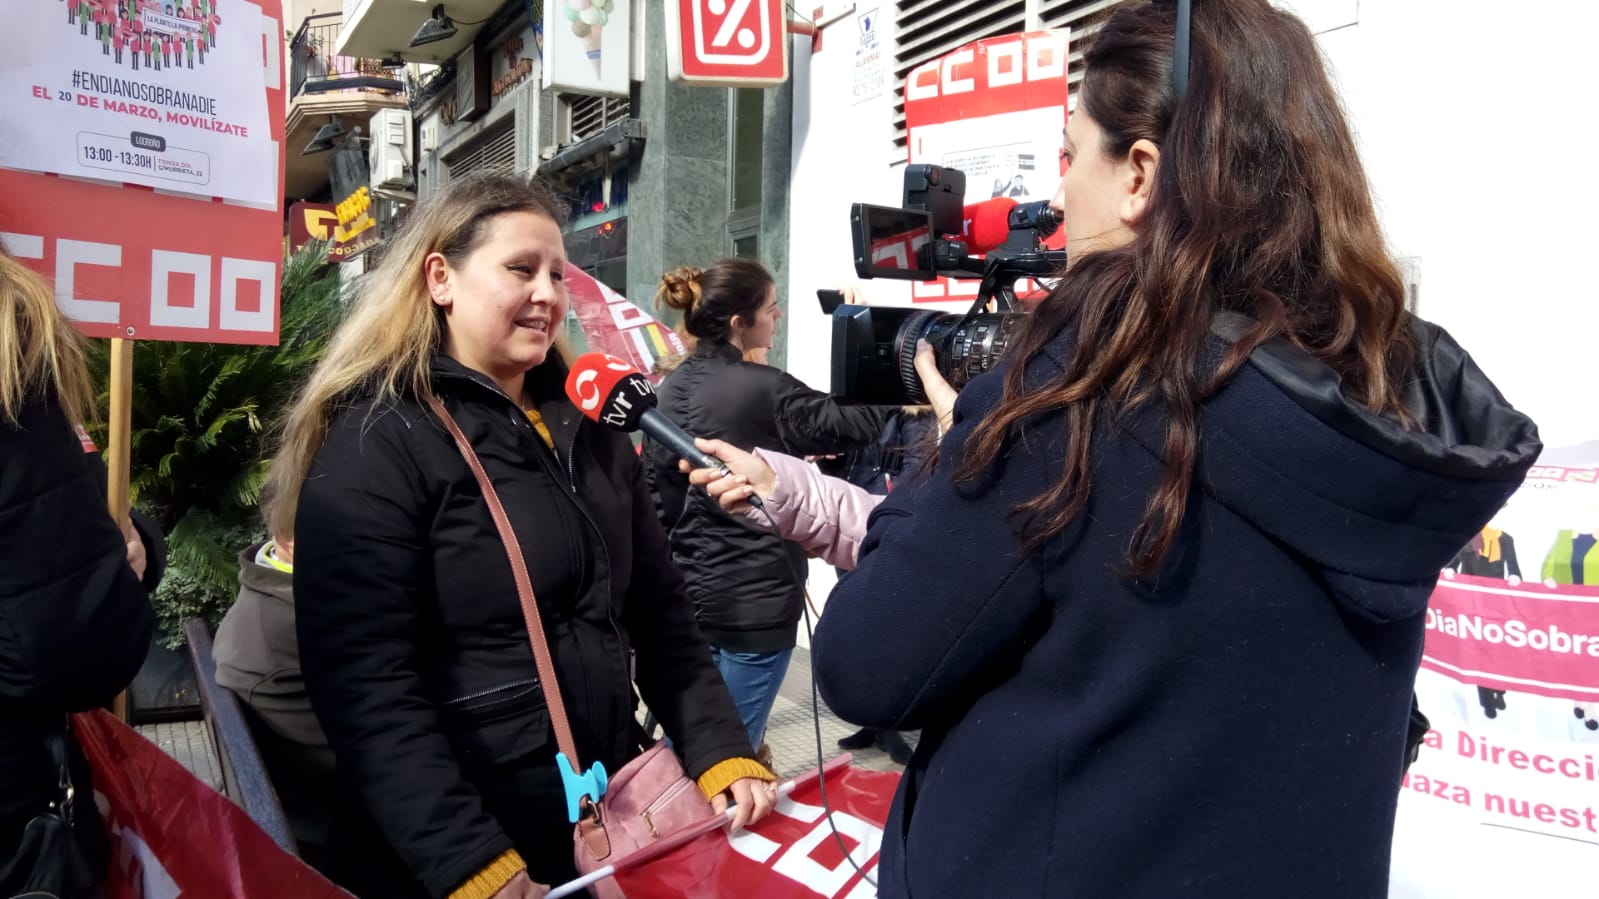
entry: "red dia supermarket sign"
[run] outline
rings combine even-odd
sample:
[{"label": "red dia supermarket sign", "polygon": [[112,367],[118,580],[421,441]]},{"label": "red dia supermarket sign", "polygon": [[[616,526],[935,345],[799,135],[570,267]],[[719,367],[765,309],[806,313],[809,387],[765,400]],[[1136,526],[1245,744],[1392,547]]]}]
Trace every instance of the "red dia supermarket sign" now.
[{"label": "red dia supermarket sign", "polygon": [[[0,82],[0,122],[13,113],[53,122],[53,130],[76,142],[66,158],[31,164],[24,153],[45,145],[36,134],[0,148],[13,153],[10,167],[0,167],[0,241],[13,256],[53,280],[59,304],[87,336],[258,345],[277,343],[284,219],[282,211],[285,108],[281,0],[230,3],[227,21],[196,22],[188,31],[207,39],[175,41],[168,52],[120,41],[112,29],[100,28],[103,43],[82,41],[80,31],[96,34],[97,23],[85,20],[68,29],[68,7],[32,0],[17,12],[47,16],[52,26],[28,35],[29,40],[52,41],[48,53],[29,53],[31,82]],[[237,122],[260,120],[262,128],[237,124],[229,109],[242,108]],[[83,116],[99,116],[101,125],[77,127]],[[240,74],[220,85],[218,71]],[[148,110],[162,112],[160,122],[151,121]],[[216,7],[189,2],[187,10]],[[202,108],[215,118],[197,119]]]},{"label": "red dia supermarket sign", "polygon": [[788,79],[789,43],[786,32],[784,0],[666,0],[669,74],[672,80],[710,86],[746,87],[781,84]]}]

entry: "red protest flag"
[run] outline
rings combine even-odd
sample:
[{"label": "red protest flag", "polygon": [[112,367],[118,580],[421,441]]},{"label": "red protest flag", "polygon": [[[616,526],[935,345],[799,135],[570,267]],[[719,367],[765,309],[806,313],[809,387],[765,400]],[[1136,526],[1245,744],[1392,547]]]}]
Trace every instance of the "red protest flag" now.
[{"label": "red protest flag", "polygon": [[112,857],[104,888],[107,899],[175,899],[180,896],[229,897],[233,899],[351,899],[350,895],[283,850],[236,805],[198,779],[144,737],[103,711],[72,715],[73,729],[93,773],[95,803],[111,837]]}]

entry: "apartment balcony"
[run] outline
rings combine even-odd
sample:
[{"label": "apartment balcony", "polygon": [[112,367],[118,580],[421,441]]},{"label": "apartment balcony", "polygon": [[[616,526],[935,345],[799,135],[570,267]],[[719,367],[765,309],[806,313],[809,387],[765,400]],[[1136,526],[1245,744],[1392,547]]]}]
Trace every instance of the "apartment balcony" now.
[{"label": "apartment balcony", "polygon": [[286,196],[295,200],[316,194],[328,181],[328,154],[319,152],[308,156],[300,153],[321,127],[337,116],[346,131],[358,126],[369,135],[368,121],[377,110],[406,107],[405,82],[379,58],[343,55],[338,50],[338,42],[343,16],[338,12],[307,16],[289,43],[291,96],[286,122]]},{"label": "apartment balcony", "polygon": [[[440,64],[448,60],[470,45],[477,32],[505,4],[507,0],[343,0],[344,28],[339,38],[338,52],[352,56],[383,58],[396,55],[408,62]],[[455,35],[416,47],[409,45],[423,23],[441,6],[445,15],[454,22]]]}]

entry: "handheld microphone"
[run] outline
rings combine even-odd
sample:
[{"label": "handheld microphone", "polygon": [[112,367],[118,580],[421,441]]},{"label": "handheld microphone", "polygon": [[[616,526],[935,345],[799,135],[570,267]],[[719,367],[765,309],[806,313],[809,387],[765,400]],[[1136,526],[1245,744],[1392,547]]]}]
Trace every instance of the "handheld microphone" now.
[{"label": "handheld microphone", "polygon": [[[699,450],[690,436],[658,410],[655,388],[647,378],[625,361],[614,356],[591,351],[579,357],[572,366],[565,385],[568,398],[585,416],[605,427],[626,432],[640,431],[669,448],[676,456],[688,460],[694,467],[711,469],[725,476],[732,473],[721,461]],[[757,508],[764,507],[759,497],[751,494],[748,501]]]},{"label": "handheld microphone", "polygon": [[960,238],[968,244],[968,251],[973,254],[987,253],[1005,244],[1010,234],[1010,214],[1019,205],[1016,200],[1006,197],[998,197],[964,207],[962,217],[963,229]]}]

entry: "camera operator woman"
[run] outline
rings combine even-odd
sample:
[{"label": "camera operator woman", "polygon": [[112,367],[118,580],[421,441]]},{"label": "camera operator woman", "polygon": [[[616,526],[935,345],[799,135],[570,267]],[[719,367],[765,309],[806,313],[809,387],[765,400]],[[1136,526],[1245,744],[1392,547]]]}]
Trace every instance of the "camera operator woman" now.
[{"label": "camera operator woman", "polygon": [[[131,682],[144,660],[155,624],[153,611],[136,567],[145,560],[131,523],[119,528],[106,511],[104,487],[75,430],[93,414],[93,385],[85,362],[82,338],[58,308],[52,286],[0,248],[0,895],[88,895],[103,870],[109,848],[93,801],[87,769],[67,730],[67,714],[103,706]],[[70,834],[51,804],[63,800],[62,763],[69,767],[75,795]],[[65,842],[77,843],[84,865],[67,867]]]},{"label": "camera operator woman", "polygon": [[293,410],[275,466],[267,516],[272,532],[296,537],[293,579],[300,658],[310,698],[348,788],[329,833],[334,878],[366,898],[523,899],[574,876],[572,833],[555,742],[513,574],[483,491],[428,399],[440,400],[479,457],[521,546],[582,768],[597,760],[612,774],[640,753],[629,649],[639,690],[713,807],[736,801],[735,829],[769,811],[771,774],[758,764],[693,613],[645,488],[643,469],[627,437],[586,421],[564,397],[565,365],[552,340],[568,309],[559,209],[542,187],[504,176],[461,180],[417,210],[386,252]]},{"label": "camera operator woman", "polygon": [[974,379],[960,396],[933,475],[897,488],[875,511],[856,568],[833,592],[816,635],[813,661],[824,699],[842,718],[864,726],[924,729],[885,826],[879,896],[1374,897],[1386,895],[1391,835],[1428,598],[1440,570],[1514,491],[1541,448],[1535,430],[1444,331],[1407,314],[1402,280],[1386,251],[1361,163],[1314,39],[1302,21],[1262,0],[1202,0],[1193,4],[1191,40],[1179,40],[1172,2],[1120,5],[1086,51],[1086,73],[1067,135],[1069,167],[1057,196],[1074,262],[997,372]]},{"label": "camera operator woman", "polygon": [[[703,271],[685,267],[663,276],[656,302],[681,312],[696,348],[659,386],[659,410],[690,434],[722,439],[744,448],[762,446],[804,456],[836,453],[875,442],[893,407],[847,406],[776,368],[744,361],[746,352],[772,345],[779,313],[773,277],[758,262],[726,258]],[[752,744],[761,747],[766,723],[795,645],[804,596],[805,552],[762,528],[724,512],[700,491],[692,491],[671,450],[648,440],[645,452],[660,494],[675,561],[688,577],[689,593]]]}]

